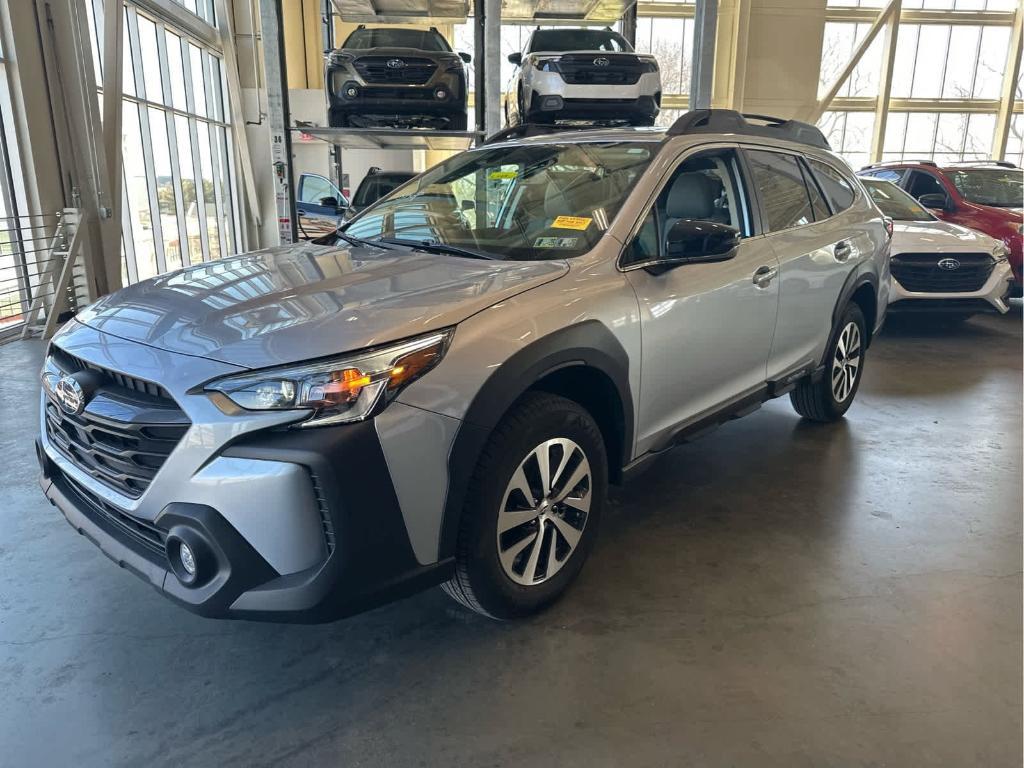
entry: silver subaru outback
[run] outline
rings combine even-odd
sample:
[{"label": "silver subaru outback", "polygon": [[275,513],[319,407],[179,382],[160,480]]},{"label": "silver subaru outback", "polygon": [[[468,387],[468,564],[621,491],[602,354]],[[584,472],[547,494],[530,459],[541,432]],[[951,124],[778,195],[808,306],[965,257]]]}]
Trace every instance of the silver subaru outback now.
[{"label": "silver subaru outback", "polygon": [[888,225],[855,177],[812,126],[714,110],[689,112],[665,133],[629,129],[539,133],[528,125],[447,160],[367,209],[335,235],[335,244],[297,244],[201,264],[128,287],[85,309],[52,339],[42,373],[39,452],[43,490],[73,526],[115,560],[191,611],[214,617],[302,621],[327,621],[436,584],[469,608],[500,619],[530,614],[555,600],[577,576],[594,543],[608,488],[682,441],[787,392],[800,416],[825,423],[842,417],[857,394],[867,351],[887,306]]}]

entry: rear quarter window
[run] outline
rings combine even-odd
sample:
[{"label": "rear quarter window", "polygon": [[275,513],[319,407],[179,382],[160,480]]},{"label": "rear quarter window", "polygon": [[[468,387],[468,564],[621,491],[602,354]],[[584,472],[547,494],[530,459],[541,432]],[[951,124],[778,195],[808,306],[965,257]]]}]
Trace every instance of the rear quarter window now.
[{"label": "rear quarter window", "polygon": [[846,177],[831,165],[814,159],[809,158],[809,164],[823,192],[830,202],[834,213],[838,213],[847,209],[853,204],[855,197],[853,185]]}]

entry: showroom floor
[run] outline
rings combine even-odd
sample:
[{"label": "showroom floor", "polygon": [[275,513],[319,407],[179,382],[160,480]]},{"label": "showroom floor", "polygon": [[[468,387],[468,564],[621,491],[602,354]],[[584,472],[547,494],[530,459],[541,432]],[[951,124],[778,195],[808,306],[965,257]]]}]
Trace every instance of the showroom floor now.
[{"label": "showroom floor", "polygon": [[311,627],[214,622],[189,615],[113,565],[45,503],[35,484],[36,374],[43,350],[38,342],[0,347],[3,472],[0,498],[0,765],[487,766],[491,765],[994,766],[1019,765],[1021,725],[1022,420],[1021,312],[1018,304],[1009,316],[976,318],[955,331],[893,321],[871,352],[859,399],[843,424],[805,425],[783,400],[678,451],[614,496],[597,549],[568,598],[533,621],[500,625],[458,609],[436,590],[334,625]]}]

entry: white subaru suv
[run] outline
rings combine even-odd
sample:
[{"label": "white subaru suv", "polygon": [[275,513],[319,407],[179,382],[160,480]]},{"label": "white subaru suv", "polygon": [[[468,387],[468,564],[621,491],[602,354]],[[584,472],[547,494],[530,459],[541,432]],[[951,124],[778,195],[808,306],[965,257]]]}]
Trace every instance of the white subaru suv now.
[{"label": "white subaru suv", "polygon": [[589,29],[564,28],[533,31],[523,51],[511,54],[507,59],[518,68],[507,91],[506,120],[509,126],[524,123],[551,123],[557,120],[616,120],[639,126],[653,126],[660,107],[662,87],[658,64],[655,56],[636,53],[625,37],[610,29]]},{"label": "white subaru suv", "polygon": [[894,222],[890,264],[891,284],[889,298],[892,311],[940,312],[950,313],[962,319],[979,312],[1007,312],[1013,274],[1008,260],[1009,250],[1003,242],[971,229],[938,219],[908,194],[891,182],[869,177],[860,178],[879,210]]}]

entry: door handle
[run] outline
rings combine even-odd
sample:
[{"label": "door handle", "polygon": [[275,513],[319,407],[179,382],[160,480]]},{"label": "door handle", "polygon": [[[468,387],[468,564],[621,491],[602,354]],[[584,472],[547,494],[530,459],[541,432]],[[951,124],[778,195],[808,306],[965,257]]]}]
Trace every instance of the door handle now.
[{"label": "door handle", "polygon": [[758,268],[754,274],[752,280],[755,285],[760,288],[766,288],[778,274],[778,268],[771,266],[765,265]]},{"label": "door handle", "polygon": [[848,260],[852,253],[852,249],[849,243],[845,241],[841,241],[835,245],[834,252],[834,258],[839,262],[844,262]]}]

